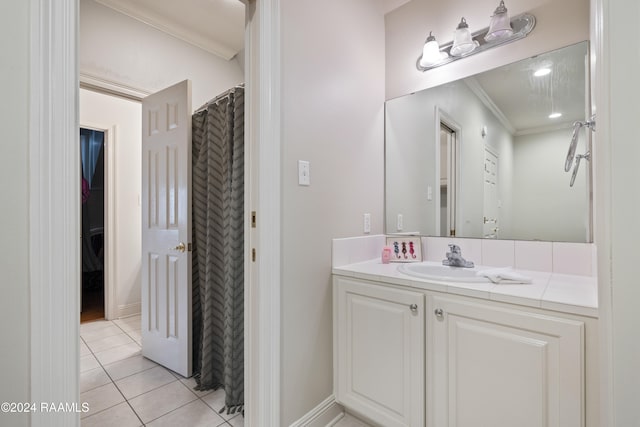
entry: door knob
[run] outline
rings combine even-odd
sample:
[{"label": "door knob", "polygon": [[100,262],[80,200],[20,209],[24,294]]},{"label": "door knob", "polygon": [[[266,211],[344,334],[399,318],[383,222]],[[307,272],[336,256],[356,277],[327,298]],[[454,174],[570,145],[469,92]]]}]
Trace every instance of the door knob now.
[{"label": "door knob", "polygon": [[178,251],[182,253],[185,252],[186,248],[186,245],[182,242],[181,241],[178,245],[170,249]]},{"label": "door knob", "polygon": [[444,313],[442,309],[438,308],[439,309],[435,309],[434,312],[435,316],[439,319],[443,319],[444,315]]},{"label": "door knob", "polygon": [[409,307],[411,311],[415,313],[416,312],[418,311],[418,305],[416,304],[411,304]]}]

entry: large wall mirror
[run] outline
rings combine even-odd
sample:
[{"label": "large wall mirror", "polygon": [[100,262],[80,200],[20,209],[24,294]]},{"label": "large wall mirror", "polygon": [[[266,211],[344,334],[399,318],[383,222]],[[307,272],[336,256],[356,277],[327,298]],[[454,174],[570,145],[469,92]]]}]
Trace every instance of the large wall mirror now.
[{"label": "large wall mirror", "polygon": [[[590,115],[588,42],[583,42],[469,77],[387,101],[385,132],[385,199],[386,233],[417,233],[421,235],[576,242],[591,242],[591,160],[582,160],[574,184],[570,187],[571,173],[565,172],[564,167],[575,121],[586,121]],[[591,133],[587,128],[580,130],[576,154],[583,155],[591,150]]]}]

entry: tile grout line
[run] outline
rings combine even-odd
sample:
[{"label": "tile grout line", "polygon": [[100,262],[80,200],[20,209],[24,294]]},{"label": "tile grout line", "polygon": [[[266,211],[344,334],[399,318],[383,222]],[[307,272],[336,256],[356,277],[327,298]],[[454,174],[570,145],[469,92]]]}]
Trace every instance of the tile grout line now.
[{"label": "tile grout line", "polygon": [[[96,356],[92,349],[88,346],[85,340],[81,336],[81,338],[85,343],[91,353],[105,373],[111,382],[111,384],[115,387],[134,414],[138,419],[143,427],[146,425],[131,405],[129,401],[125,396],[105,367],[102,363]],[[124,402],[120,402],[115,405],[104,409],[93,414],[85,418],[90,418],[90,417],[105,411],[123,403]],[[107,321],[113,324],[113,321]],[[114,325],[121,329],[118,325]],[[121,360],[128,359],[126,358]]]},{"label": "tile grout line", "polygon": [[[202,402],[207,407],[220,419],[221,423],[215,425],[218,427],[231,427],[231,420],[242,415],[239,413],[228,419],[228,420],[220,415],[217,410],[207,403],[203,398],[209,395],[210,393],[200,396],[180,379],[187,379],[172,371],[156,363],[156,365],[138,372],[122,377],[118,381],[158,367],[162,367],[167,371],[174,376],[175,380],[152,389],[133,397],[133,399],[177,381],[179,382],[197,398],[148,422],[150,423],[168,415],[177,410],[198,400]],[[121,402],[90,415],[86,419],[126,402],[129,407],[140,422],[142,427],[146,425],[132,406],[129,400],[123,393],[107,370],[105,366],[135,357],[136,356],[132,356],[115,361],[109,364],[105,365],[96,357],[96,353],[91,349],[84,338],[81,335],[80,338],[83,342],[100,367],[105,373],[113,385],[123,398],[125,402]],[[113,321],[106,321],[119,329],[141,348],[141,344],[136,341],[133,337],[118,324]],[[104,384],[82,392],[84,393],[109,384]],[[128,344],[122,344],[101,351],[105,351]]]}]

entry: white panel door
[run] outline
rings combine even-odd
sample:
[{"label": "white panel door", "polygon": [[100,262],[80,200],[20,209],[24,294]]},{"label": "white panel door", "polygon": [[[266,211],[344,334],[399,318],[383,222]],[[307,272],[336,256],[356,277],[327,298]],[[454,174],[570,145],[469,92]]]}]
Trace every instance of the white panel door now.
[{"label": "white panel door", "polygon": [[386,427],[403,426],[424,426],[424,294],[381,286],[358,280],[335,276],[334,281],[334,379],[336,400],[349,410],[375,423]]},{"label": "white panel door", "polygon": [[484,238],[490,238],[497,239],[499,230],[498,221],[499,212],[498,189],[498,156],[491,151],[485,148],[484,175],[484,201],[483,234]]},{"label": "white panel door", "polygon": [[446,427],[582,427],[584,423],[584,358],[583,323],[575,321],[434,296],[431,306],[435,313],[428,318],[433,336],[433,350],[428,375],[434,381],[430,404],[433,416],[431,425]]},{"label": "white panel door", "polygon": [[185,81],[146,97],[142,104],[142,287],[142,353],[146,357],[186,377],[192,375],[191,261],[191,81]]}]

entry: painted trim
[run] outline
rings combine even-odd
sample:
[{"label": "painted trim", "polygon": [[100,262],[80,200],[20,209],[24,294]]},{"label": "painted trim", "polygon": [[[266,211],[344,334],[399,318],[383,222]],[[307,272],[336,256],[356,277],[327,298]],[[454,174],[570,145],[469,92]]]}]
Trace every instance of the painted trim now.
[{"label": "painted trim", "polygon": [[106,130],[106,173],[107,174],[106,187],[105,236],[105,276],[104,280],[106,285],[105,290],[105,312],[107,320],[114,320],[116,314],[115,309],[117,302],[117,286],[116,282],[117,274],[117,263],[115,253],[115,248],[117,240],[117,229],[115,223],[117,198],[116,193],[115,174],[116,144],[118,128],[116,124]]},{"label": "painted trim", "polygon": [[151,94],[152,92],[148,90],[130,86],[114,80],[108,79],[80,71],[79,78],[80,87],[84,89],[96,91],[100,93],[116,96],[135,101],[141,102],[143,98]]},{"label": "painted trim", "polygon": [[305,415],[290,425],[290,427],[323,427],[332,426],[344,417],[344,409],[335,400],[335,396],[331,395]]},{"label": "painted trim", "polygon": [[[80,176],[78,120],[78,75],[77,70],[78,0],[30,0],[30,85],[29,186],[30,234],[29,238],[30,300],[30,369],[31,402],[79,402],[79,355],[80,223],[80,192],[77,185]],[[65,427],[79,425],[79,414],[74,412],[60,413],[33,412],[31,416],[31,426]]]},{"label": "painted trim", "polygon": [[599,320],[598,324],[600,387],[600,426],[615,426],[614,412],[613,337],[613,313],[611,265],[612,251],[611,210],[612,203],[611,194],[612,177],[610,127],[610,90],[609,86],[610,76],[609,33],[610,16],[608,6],[609,2],[605,0],[591,0],[590,4],[591,74],[592,112],[597,112],[597,131],[592,136],[593,163],[591,169],[594,183],[592,195],[592,222],[594,242],[597,246],[597,265]]},{"label": "painted trim", "polygon": [[[250,228],[245,223],[245,230],[249,230],[245,243],[245,400],[246,405],[245,424],[268,427],[280,427],[281,367],[281,159],[280,19],[280,0],[251,0],[246,3],[247,19],[247,30],[245,39],[248,118],[246,125],[247,145],[249,149],[249,166],[245,171],[246,199],[246,215],[255,210],[258,215],[257,228]],[[251,261],[251,251],[255,248],[257,252],[256,262]]]},{"label": "painted trim", "polygon": [[515,134],[516,130],[508,119],[482,87],[475,76],[463,80],[468,87],[478,98],[494,115],[500,122],[511,134]]},{"label": "painted trim", "polygon": [[119,318],[123,318],[142,314],[141,313],[141,302],[136,303],[128,304],[118,306],[116,315],[113,319]]},{"label": "painted trim", "polygon": [[217,42],[187,27],[177,24],[170,19],[158,13],[155,13],[148,8],[138,6],[137,2],[132,2],[128,0],[95,0],[104,6],[114,10],[131,18],[137,20],[158,30],[206,51],[223,59],[229,61],[239,52],[227,44]]},{"label": "painted trim", "polygon": [[[75,186],[79,172],[79,154],[78,131],[78,98],[79,76],[77,71],[78,5],[77,0],[30,0],[31,17],[30,151],[30,227],[31,317],[31,401],[77,402],[79,398],[79,320],[80,252],[78,242],[80,238],[80,195]],[[248,315],[252,317],[246,337],[245,356],[246,406],[247,424],[280,427],[280,194],[281,154],[280,131],[280,0],[249,0],[256,13],[248,13],[248,69],[247,83],[251,113],[257,117],[250,117],[253,141],[259,148],[253,168],[260,186],[255,190],[261,217],[259,241],[264,242],[257,268],[258,280],[249,283]],[[74,413],[53,414],[37,413],[30,418],[32,426],[71,427],[79,425],[79,415]]]},{"label": "painted trim", "polygon": [[435,156],[436,160],[434,188],[435,197],[434,198],[436,207],[435,212],[436,230],[440,230],[441,221],[440,208],[441,204],[440,185],[441,168],[440,167],[440,141],[441,123],[450,128],[455,133],[456,156],[455,187],[455,199],[452,204],[455,210],[455,225],[456,235],[460,236],[460,231],[462,227],[462,220],[463,216],[461,207],[459,190],[461,181],[461,165],[462,160],[460,154],[462,146],[462,126],[446,111],[436,104],[435,109],[435,120],[434,124],[435,130],[435,137],[438,142],[435,147]]}]

